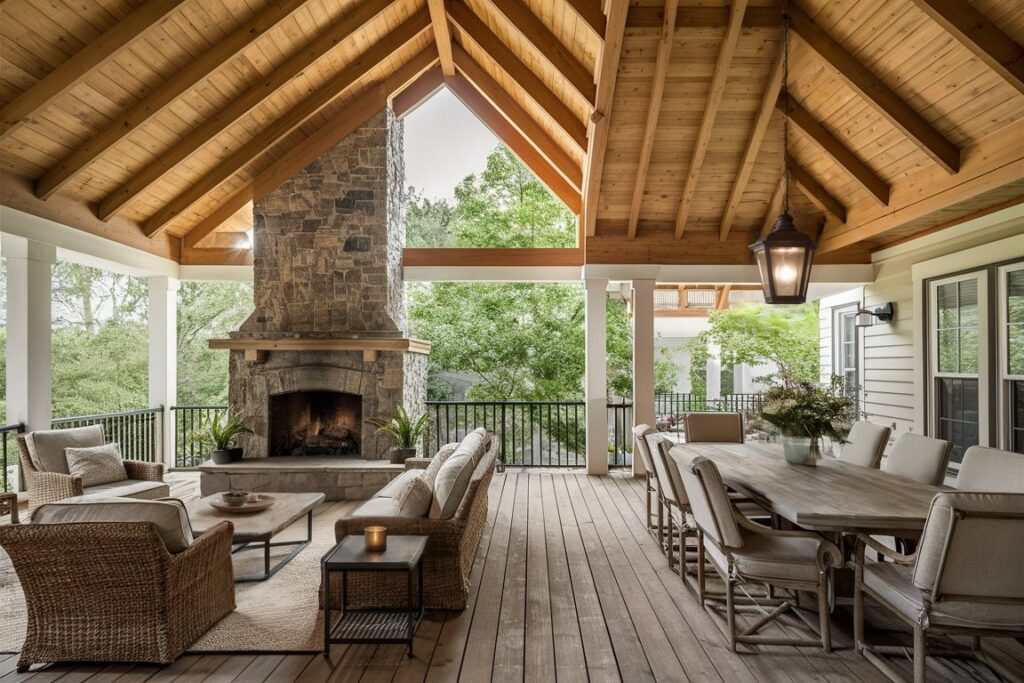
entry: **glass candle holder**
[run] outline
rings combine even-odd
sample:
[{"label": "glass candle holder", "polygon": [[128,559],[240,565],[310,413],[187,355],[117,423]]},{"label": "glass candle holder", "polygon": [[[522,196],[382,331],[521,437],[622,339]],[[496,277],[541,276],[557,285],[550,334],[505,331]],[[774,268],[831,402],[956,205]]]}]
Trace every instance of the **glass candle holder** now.
[{"label": "glass candle holder", "polygon": [[373,552],[381,552],[386,550],[386,535],[387,529],[383,526],[369,526],[364,528],[364,538],[365,550]]}]

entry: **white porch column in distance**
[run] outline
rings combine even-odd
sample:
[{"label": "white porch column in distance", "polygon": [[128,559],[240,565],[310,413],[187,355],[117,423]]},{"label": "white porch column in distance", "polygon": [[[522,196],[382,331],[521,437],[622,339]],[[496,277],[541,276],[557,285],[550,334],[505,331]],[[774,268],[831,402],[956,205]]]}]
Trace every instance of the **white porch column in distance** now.
[{"label": "white porch column in distance", "polygon": [[164,406],[162,421],[161,446],[164,463],[168,466],[174,466],[174,419],[170,408],[176,404],[177,364],[177,296],[180,282],[176,279],[165,276],[150,276],[148,280],[149,301],[148,320],[149,342],[148,391],[150,407]]},{"label": "white porch column in distance", "polygon": [[586,325],[585,346],[586,461],[587,473],[593,475],[608,474],[607,352],[606,347],[607,290],[608,280],[603,278],[585,278],[586,305],[585,310]]},{"label": "white porch column in distance", "polygon": [[719,346],[714,343],[708,343],[708,359],[706,367],[706,398],[709,400],[715,400],[721,398],[721,361],[720,357],[721,351]]},{"label": "white porch column in distance", "polygon": [[[633,427],[640,424],[655,425],[654,373],[654,300],[655,280],[650,279],[636,280],[632,280],[633,341]],[[634,449],[632,461],[633,475],[638,476],[645,474],[645,466]]]}]

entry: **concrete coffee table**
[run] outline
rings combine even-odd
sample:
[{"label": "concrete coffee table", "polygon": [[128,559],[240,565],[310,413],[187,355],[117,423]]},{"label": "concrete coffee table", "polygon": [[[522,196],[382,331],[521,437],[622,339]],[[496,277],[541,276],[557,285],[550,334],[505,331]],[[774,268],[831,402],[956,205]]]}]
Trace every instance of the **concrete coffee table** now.
[{"label": "concrete coffee table", "polygon": [[[230,521],[234,526],[233,542],[236,546],[232,552],[236,553],[249,549],[264,549],[264,572],[234,578],[236,582],[264,581],[268,579],[294,558],[311,541],[313,509],[325,500],[324,493],[288,493],[260,492],[260,494],[275,498],[274,506],[260,512],[232,513],[216,509],[209,504],[209,499],[221,494],[191,500],[186,506],[194,535],[200,535],[223,521]],[[303,515],[307,515],[307,531],[305,540],[294,541],[272,542],[272,538],[300,519]],[[270,553],[272,547],[294,546],[290,553],[272,567]]]}]

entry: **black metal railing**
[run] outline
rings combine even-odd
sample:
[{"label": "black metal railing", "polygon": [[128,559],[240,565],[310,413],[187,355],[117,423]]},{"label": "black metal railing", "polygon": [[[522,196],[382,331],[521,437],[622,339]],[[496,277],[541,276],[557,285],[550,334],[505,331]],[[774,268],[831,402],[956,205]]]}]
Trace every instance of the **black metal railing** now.
[{"label": "black metal railing", "polygon": [[147,462],[162,462],[161,428],[164,408],[162,406],[121,412],[60,418],[51,421],[52,429],[65,429],[98,424],[102,426],[107,442],[118,442],[122,456],[126,459],[139,460]]},{"label": "black metal railing", "polygon": [[730,412],[740,412],[748,420],[760,414],[763,401],[763,394],[755,393],[729,394],[710,400],[705,395],[684,393],[660,393],[655,395],[655,406],[656,424],[659,431],[683,434],[682,416],[689,412],[715,411]]},{"label": "black metal railing", "polygon": [[193,436],[203,429],[210,419],[218,418],[229,407],[225,405],[186,405],[170,407],[171,416],[174,421],[174,462],[176,467],[193,467],[198,465],[209,457],[208,447],[197,441]]},{"label": "black metal railing", "polygon": [[6,492],[15,490],[18,481],[20,468],[20,461],[17,451],[16,436],[24,431],[24,424],[8,424],[0,427],[0,458],[2,458],[2,471],[0,471],[0,491]]}]

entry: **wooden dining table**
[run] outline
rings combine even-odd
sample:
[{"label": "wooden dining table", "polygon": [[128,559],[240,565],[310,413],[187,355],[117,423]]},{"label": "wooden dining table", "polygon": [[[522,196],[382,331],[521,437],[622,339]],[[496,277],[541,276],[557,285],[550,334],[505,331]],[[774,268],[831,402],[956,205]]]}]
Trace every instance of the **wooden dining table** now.
[{"label": "wooden dining table", "polygon": [[715,462],[727,486],[748,496],[764,508],[799,527],[820,532],[860,533],[916,537],[923,528],[933,496],[949,487],[924,484],[879,470],[849,464],[830,456],[824,457],[817,466],[791,465],[783,459],[781,443],[697,443],[676,445],[669,452],[682,467],[680,457],[689,454],[701,455]]}]

